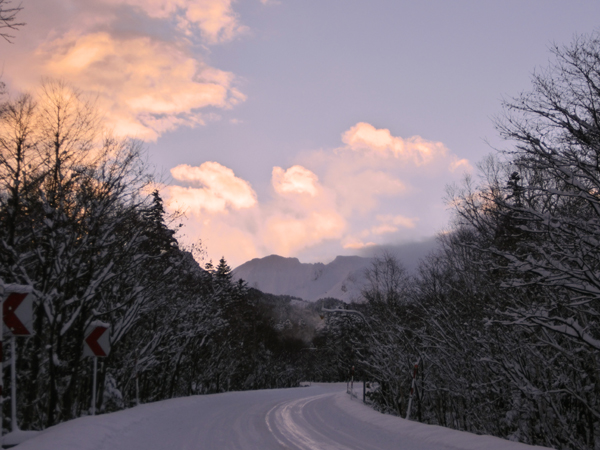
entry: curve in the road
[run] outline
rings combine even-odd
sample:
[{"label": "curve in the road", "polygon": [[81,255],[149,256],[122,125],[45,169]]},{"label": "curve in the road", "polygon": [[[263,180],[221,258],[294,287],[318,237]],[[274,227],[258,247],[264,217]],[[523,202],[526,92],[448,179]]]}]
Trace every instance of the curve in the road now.
[{"label": "curve in the road", "polygon": [[297,448],[303,450],[352,450],[337,442],[333,441],[321,432],[319,432],[305,415],[307,411],[307,405],[325,397],[330,397],[335,394],[323,394],[287,402],[283,402],[277,405],[267,413],[265,421],[269,430],[278,442],[286,448]]},{"label": "curve in the road", "polygon": [[393,449],[420,450],[425,448],[413,441],[377,427],[366,426],[354,417],[345,413],[340,407],[340,401],[345,401],[345,394],[340,392],[317,395],[279,403],[269,410],[265,417],[265,421],[270,432],[282,447],[289,449],[308,450],[372,450]]}]

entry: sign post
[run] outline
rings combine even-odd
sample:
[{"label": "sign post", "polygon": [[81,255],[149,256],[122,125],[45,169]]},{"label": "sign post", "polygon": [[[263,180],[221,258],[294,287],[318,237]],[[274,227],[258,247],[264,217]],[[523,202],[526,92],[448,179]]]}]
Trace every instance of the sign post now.
[{"label": "sign post", "polygon": [[15,431],[19,428],[17,426],[16,407],[16,344],[16,339],[14,335],[11,338],[11,431]]},{"label": "sign post", "polygon": [[136,347],[135,358],[135,375],[136,395],[136,405],[140,405],[139,394],[139,380],[138,367],[139,351]]},{"label": "sign post", "polygon": [[4,286],[4,293],[2,305],[2,313],[3,333],[11,337],[11,431],[18,431],[17,415],[16,390],[16,336],[30,337],[33,333],[33,303],[32,286],[9,284]]},{"label": "sign post", "polygon": [[[3,342],[2,337],[3,332],[0,332],[0,447],[2,447],[3,441],[2,435],[3,427],[3,407],[2,409],[3,401],[3,357],[2,346]],[[3,322],[3,305],[2,305],[4,297],[4,285],[2,280],[0,280],[0,326]]]},{"label": "sign post", "polygon": [[97,396],[96,392],[97,386],[97,357],[93,357],[93,383],[92,392],[91,411],[91,415],[95,415],[96,403]]},{"label": "sign post", "polygon": [[110,325],[99,321],[93,321],[85,331],[83,356],[93,356],[93,381],[91,407],[91,414],[95,416],[96,408],[96,404],[97,364],[97,357],[107,357],[110,352],[110,341],[109,337],[110,329]]}]

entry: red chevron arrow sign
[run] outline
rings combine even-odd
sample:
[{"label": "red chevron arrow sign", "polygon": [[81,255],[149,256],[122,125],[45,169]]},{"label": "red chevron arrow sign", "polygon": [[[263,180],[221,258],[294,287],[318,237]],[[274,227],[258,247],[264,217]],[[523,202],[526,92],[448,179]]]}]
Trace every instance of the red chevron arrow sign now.
[{"label": "red chevron arrow sign", "polygon": [[5,298],[3,302],[3,311],[4,333],[13,336],[31,336],[33,333],[33,315],[32,311],[33,299],[30,288],[26,286],[5,285]]},{"label": "red chevron arrow sign", "polygon": [[92,323],[86,330],[84,340],[84,349],[83,356],[106,357],[110,352],[109,329],[108,324]]}]

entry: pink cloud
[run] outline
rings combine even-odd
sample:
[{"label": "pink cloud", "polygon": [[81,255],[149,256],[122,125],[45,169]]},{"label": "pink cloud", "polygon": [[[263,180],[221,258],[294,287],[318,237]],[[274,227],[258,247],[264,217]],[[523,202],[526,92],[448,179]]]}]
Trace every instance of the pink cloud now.
[{"label": "pink cloud", "polygon": [[372,228],[371,231],[374,234],[383,234],[397,231],[398,227],[407,228],[416,228],[416,223],[419,219],[416,217],[411,218],[400,215],[377,215],[376,218],[381,224]]},{"label": "pink cloud", "polygon": [[462,168],[462,170],[467,172],[471,172],[473,171],[473,167],[472,166],[467,159],[458,159],[455,155],[450,165],[450,171],[454,172],[455,171]]},{"label": "pink cloud", "polygon": [[307,194],[313,197],[317,195],[318,191],[318,185],[317,187],[318,178],[313,172],[299,165],[295,165],[284,171],[281,167],[274,167],[272,171],[272,183],[276,192],[280,194],[294,193],[299,194]]},{"label": "pink cloud", "polygon": [[102,0],[111,5],[120,5],[124,4],[133,6],[142,11],[150,17],[165,19],[176,19],[181,29],[187,33],[193,33],[194,28],[199,29],[207,43],[214,44],[231,40],[248,29],[240,23],[238,15],[233,11],[232,0]]},{"label": "pink cloud", "polygon": [[[63,80],[83,92],[97,97],[97,104],[104,114],[108,126],[118,135],[127,135],[149,141],[156,140],[161,134],[183,126],[194,127],[215,119],[219,115],[203,113],[207,107],[230,109],[247,98],[236,87],[235,74],[209,66],[190,44],[190,39],[175,28],[168,40],[139,31],[124,32],[115,27],[122,7],[132,7],[137,14],[164,20],[166,26],[173,26],[173,20],[180,18],[189,22],[190,30],[194,30],[206,45],[232,39],[244,30],[229,0],[91,0],[77,3],[77,7],[70,7],[62,0],[36,0],[40,3],[34,8],[25,8],[25,20],[35,28],[17,46],[9,48],[9,61],[4,76],[13,90],[35,90],[43,77]],[[45,16],[59,10],[62,20],[49,20]]]},{"label": "pink cloud", "polygon": [[199,216],[203,210],[212,213],[222,213],[231,209],[236,210],[254,207],[257,203],[256,194],[248,182],[235,176],[232,170],[215,162],[206,162],[196,168],[185,164],[171,169],[171,173],[174,179],[192,184],[199,187],[192,187],[170,186],[166,187],[168,204],[174,209],[181,209]]},{"label": "pink cloud", "polygon": [[418,166],[430,163],[436,159],[443,157],[448,153],[448,149],[440,142],[427,141],[419,136],[415,136],[405,139],[398,137],[392,136],[388,129],[377,129],[371,124],[364,122],[360,122],[342,134],[342,140],[351,150],[358,151],[369,151],[382,156],[387,156],[391,155]]},{"label": "pink cloud", "polygon": [[352,237],[349,237],[342,242],[342,246],[344,249],[359,250],[370,247],[371,247],[378,245],[374,242],[364,242],[360,239]]},{"label": "pink cloud", "polygon": [[376,235],[380,235],[389,233],[393,233],[398,231],[398,227],[388,224],[384,224],[373,227],[371,230],[372,233]]},{"label": "pink cloud", "polygon": [[381,197],[392,197],[401,195],[408,190],[406,184],[391,171],[382,169],[377,170],[368,168],[354,160],[347,160],[337,161],[335,157],[328,165],[327,172],[324,182],[337,193],[338,203],[345,216],[355,213],[366,214],[379,206]]},{"label": "pink cloud", "polygon": [[[236,194],[251,200],[242,207],[234,208],[234,197],[225,195],[220,192],[230,192],[231,181],[218,183],[208,176],[211,162],[198,167],[178,166],[172,170],[173,177],[190,187],[169,187],[171,193],[201,212],[189,224],[207,244],[209,253],[215,258],[224,253],[235,266],[249,259],[274,253],[284,256],[295,256],[323,245],[337,247],[339,251],[351,251],[404,239],[410,236],[416,238],[430,236],[437,230],[431,228],[429,220],[444,213],[442,195],[444,184],[456,177],[448,168],[459,159],[440,143],[433,145],[423,139],[424,147],[420,147],[419,140],[411,139],[409,152],[419,154],[416,163],[413,157],[396,156],[390,146],[397,145],[399,141],[386,130],[377,130],[371,126],[376,132],[372,140],[368,134],[356,134],[360,139],[347,136],[345,148],[307,152],[290,168],[272,167],[272,197],[259,199],[252,190],[252,197]],[[215,166],[219,175],[226,173],[226,180],[233,180],[233,172],[222,166]],[[232,235],[239,241],[239,247],[231,244]],[[363,151],[361,146],[368,143],[370,147]],[[414,202],[414,195],[419,195],[420,201]],[[408,140],[403,140],[405,152]],[[370,127],[357,127],[365,131]]]},{"label": "pink cloud", "polygon": [[[236,176],[232,170],[215,162],[206,162],[199,166],[179,165],[170,170],[175,181],[188,186],[169,185],[163,188],[166,206],[171,210],[182,210],[186,212],[186,234],[194,240],[197,236],[202,239],[213,259],[224,253],[233,265],[240,264],[250,258],[275,253],[285,256],[291,256],[295,253],[330,239],[342,239],[348,223],[336,206],[335,195],[331,190],[318,186],[317,175],[301,166],[293,166],[286,170],[275,166],[273,170],[274,197],[259,202],[256,194],[248,182]],[[231,245],[231,239],[237,239],[238,245]]]},{"label": "pink cloud", "polygon": [[321,210],[310,212],[300,218],[288,215],[278,214],[271,217],[266,221],[265,226],[266,238],[275,252],[281,255],[290,256],[302,249],[321,242],[326,239],[338,239],[342,237],[346,227],[346,222],[342,216],[334,211]]},{"label": "pink cloud", "polygon": [[[229,108],[246,98],[232,86],[233,74],[205,66],[186,53],[185,49],[173,44],[153,40],[147,37],[126,39],[116,38],[106,32],[83,35],[71,34],[44,44],[18,72],[23,75],[14,81],[24,89],[36,83],[39,74],[64,80],[86,92],[97,94],[99,106],[104,110],[107,122],[118,135],[130,135],[147,140],[154,140],[162,133],[182,125],[193,126],[205,123],[198,110],[210,106]],[[28,75],[32,66],[36,68],[34,76]]]}]

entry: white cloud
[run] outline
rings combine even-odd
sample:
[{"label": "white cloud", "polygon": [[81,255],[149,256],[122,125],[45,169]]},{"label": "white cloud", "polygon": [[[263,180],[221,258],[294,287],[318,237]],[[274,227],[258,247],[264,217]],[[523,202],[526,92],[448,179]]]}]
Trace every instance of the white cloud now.
[{"label": "white cloud", "polygon": [[152,18],[169,19],[175,19],[183,30],[188,33],[192,33],[195,28],[199,29],[206,42],[214,44],[231,40],[248,29],[240,23],[238,15],[233,11],[232,0],[102,0],[113,5],[132,5]]},{"label": "white cloud", "polygon": [[448,153],[448,149],[440,142],[427,141],[419,136],[415,136],[405,139],[398,137],[392,136],[388,129],[377,129],[371,124],[364,122],[360,122],[342,134],[342,140],[351,150],[358,151],[369,151],[384,156],[392,155],[407,162],[411,162],[418,166],[430,163],[439,158],[443,157]]},{"label": "white cloud", "polygon": [[299,165],[295,165],[285,171],[280,167],[274,167],[272,173],[272,183],[276,192],[280,194],[294,193],[299,194],[307,194],[313,197],[317,195],[318,191],[317,183],[319,178],[311,171]]},{"label": "white cloud", "polygon": [[455,171],[462,168],[463,171],[469,172],[469,173],[473,171],[473,167],[472,166],[467,159],[458,159],[455,155],[450,165],[450,171],[454,172]]},{"label": "white cloud", "polygon": [[325,181],[337,194],[338,202],[344,214],[349,215],[355,212],[362,214],[368,213],[379,206],[381,197],[388,197],[400,196],[408,190],[407,186],[393,171],[380,169],[371,169],[357,161],[338,160],[338,156],[329,161]]},{"label": "white cloud", "polygon": [[355,237],[349,237],[344,239],[341,246],[345,249],[356,250],[360,250],[365,248],[372,247],[378,245],[374,242],[363,242],[362,240]]},{"label": "white cloud", "polygon": [[[347,147],[305,153],[292,167],[272,167],[271,197],[259,199],[246,181],[236,178],[231,170],[214,163],[206,163],[199,167],[179,166],[172,171],[174,178],[190,187],[169,187],[171,193],[189,205],[191,210],[198,211],[197,218],[190,225],[206,243],[210,254],[215,258],[224,254],[234,267],[252,258],[274,253],[284,256],[295,256],[308,253],[318,247],[337,248],[338,254],[406,239],[428,237],[435,233],[439,218],[444,216],[444,205],[441,196],[445,184],[457,177],[450,169],[459,159],[441,144],[429,145],[429,141],[422,140],[431,151],[427,152],[417,145],[408,150],[410,157],[397,156],[388,145],[397,145],[399,139],[385,132],[370,140],[363,133],[360,145],[356,139],[346,138]],[[208,173],[224,174],[226,181],[218,182]],[[234,194],[232,180],[239,184],[239,191]],[[236,239],[240,246],[231,245],[231,239]],[[371,146],[364,151],[360,146],[367,143]],[[411,152],[418,153],[417,161]]]},{"label": "white cloud", "polygon": [[186,53],[185,49],[173,44],[153,40],[147,37],[128,39],[117,39],[107,33],[101,32],[80,36],[71,34],[48,43],[39,48],[34,57],[37,68],[44,75],[65,80],[84,91],[98,94],[99,105],[105,111],[108,124],[120,135],[131,135],[148,140],[154,140],[162,133],[182,125],[192,126],[205,123],[199,110],[208,106],[228,108],[246,98],[232,86],[233,74],[205,66]]},{"label": "white cloud", "polygon": [[378,235],[395,232],[399,230],[399,228],[407,228],[411,229],[416,227],[416,223],[419,219],[415,217],[411,218],[406,217],[402,215],[377,215],[376,218],[380,223],[380,224],[372,228],[371,232]]},{"label": "white cloud", "polygon": [[[39,5],[41,10],[45,8],[61,10],[65,16],[63,21],[42,20],[39,13],[33,12],[31,18],[35,24],[46,29],[37,28],[29,42],[36,47],[24,47],[17,51],[10,49],[10,66],[5,73],[5,79],[9,81],[11,88],[27,91],[36,89],[43,77],[63,80],[84,93],[97,97],[97,105],[103,112],[108,126],[118,135],[127,135],[149,141],[155,140],[162,134],[180,127],[195,127],[220,117],[214,112],[205,112],[207,108],[230,109],[247,98],[236,87],[236,77],[233,73],[217,69],[206,64],[198,46],[192,48],[190,39],[173,25],[175,19],[188,21],[187,33],[195,32],[204,44],[212,44],[232,39],[244,30],[232,8],[232,0],[91,0],[78,3],[77,8],[70,7],[63,0],[48,0],[52,5]],[[142,21],[150,17],[163,21],[163,26],[173,29],[167,38],[153,30],[143,31],[134,27],[125,33],[118,23],[122,7],[132,7],[134,15]]]},{"label": "white cloud", "polygon": [[321,242],[326,239],[337,239],[341,238],[346,227],[346,222],[342,216],[335,211],[319,210],[321,211],[307,211],[300,217],[296,217],[284,214],[277,214],[268,218],[265,224],[265,233],[264,237],[274,250],[280,255],[289,256],[302,249]]},{"label": "white cloud", "polygon": [[256,194],[248,182],[235,176],[232,170],[215,162],[206,162],[197,167],[186,165],[180,165],[170,170],[176,180],[186,182],[199,187],[167,186],[167,199],[171,207],[184,210],[199,216],[203,210],[211,213],[223,213],[230,209],[236,210],[254,207],[257,203]]},{"label": "white cloud", "polygon": [[382,224],[374,227],[370,230],[373,234],[378,235],[397,232],[398,231],[398,227],[388,224]]}]

